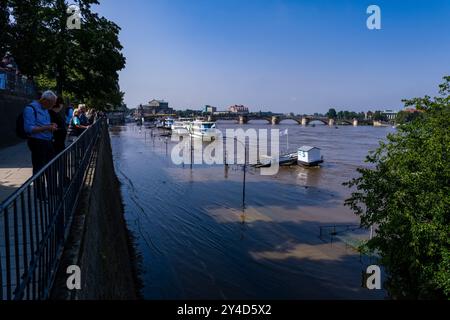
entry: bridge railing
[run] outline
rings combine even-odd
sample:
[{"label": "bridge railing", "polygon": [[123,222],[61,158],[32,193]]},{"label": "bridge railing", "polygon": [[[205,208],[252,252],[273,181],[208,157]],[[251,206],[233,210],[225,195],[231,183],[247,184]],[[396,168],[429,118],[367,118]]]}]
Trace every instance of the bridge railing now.
[{"label": "bridge railing", "polygon": [[100,135],[106,128],[106,120],[101,118],[64,151],[57,156],[41,170],[31,178],[0,205],[0,300],[32,300],[48,298],[71,223],[85,175],[95,146]]}]

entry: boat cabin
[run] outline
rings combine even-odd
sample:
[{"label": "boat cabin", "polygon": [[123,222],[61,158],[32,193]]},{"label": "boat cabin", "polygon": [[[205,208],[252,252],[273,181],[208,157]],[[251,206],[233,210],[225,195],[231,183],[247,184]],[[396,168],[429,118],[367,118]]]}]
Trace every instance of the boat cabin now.
[{"label": "boat cabin", "polygon": [[298,164],[313,166],[323,162],[323,159],[321,155],[321,151],[320,148],[308,146],[302,146],[302,147],[298,149]]}]

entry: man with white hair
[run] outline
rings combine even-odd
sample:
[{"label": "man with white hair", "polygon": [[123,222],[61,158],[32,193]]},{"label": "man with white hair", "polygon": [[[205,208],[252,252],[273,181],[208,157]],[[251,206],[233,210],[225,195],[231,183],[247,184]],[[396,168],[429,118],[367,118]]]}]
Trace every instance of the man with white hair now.
[{"label": "man with white hair", "polygon": [[51,123],[49,111],[56,103],[57,97],[52,91],[45,91],[39,100],[33,102],[26,106],[23,113],[24,121],[24,127],[25,131],[28,135],[28,146],[32,155],[33,175],[39,171],[53,158],[54,154],[52,142],[53,137],[53,133],[57,128],[57,124]]}]

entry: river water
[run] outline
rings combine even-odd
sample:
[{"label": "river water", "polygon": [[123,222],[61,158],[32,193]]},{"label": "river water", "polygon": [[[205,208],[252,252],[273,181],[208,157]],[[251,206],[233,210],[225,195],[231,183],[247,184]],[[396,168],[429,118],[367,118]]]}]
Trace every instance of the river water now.
[{"label": "river water", "polygon": [[[362,273],[370,262],[354,250],[346,238],[320,237],[320,226],[359,224],[359,220],[343,203],[350,192],[342,183],[357,175],[356,168],[367,165],[363,162],[369,150],[374,150],[393,128],[385,128],[341,126],[337,129],[322,125],[303,127],[296,124],[284,123],[276,127],[257,122],[241,126],[245,129],[288,129],[289,135],[280,137],[281,149],[291,149],[304,145],[321,147],[325,161],[320,168],[282,167],[276,176],[261,176],[258,169],[247,169],[244,199],[242,166],[175,165],[171,159],[171,150],[175,143],[153,131],[130,124],[111,128],[110,132],[116,172],[120,180],[127,224],[134,238],[139,256],[144,298],[149,299],[382,299],[385,295],[383,290],[369,290],[361,287]],[[347,235],[366,239],[369,235],[368,230],[359,230]],[[233,123],[218,123],[219,129],[240,127]]]}]

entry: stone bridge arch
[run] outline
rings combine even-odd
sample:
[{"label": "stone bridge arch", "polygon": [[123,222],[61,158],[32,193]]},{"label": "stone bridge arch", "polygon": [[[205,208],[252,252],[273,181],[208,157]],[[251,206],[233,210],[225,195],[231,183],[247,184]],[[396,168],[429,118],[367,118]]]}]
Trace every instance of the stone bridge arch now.
[{"label": "stone bridge arch", "polygon": [[302,123],[302,118],[298,117],[280,117],[280,119],[279,123],[283,122],[281,121],[290,120],[294,121],[298,124],[301,125]]}]

